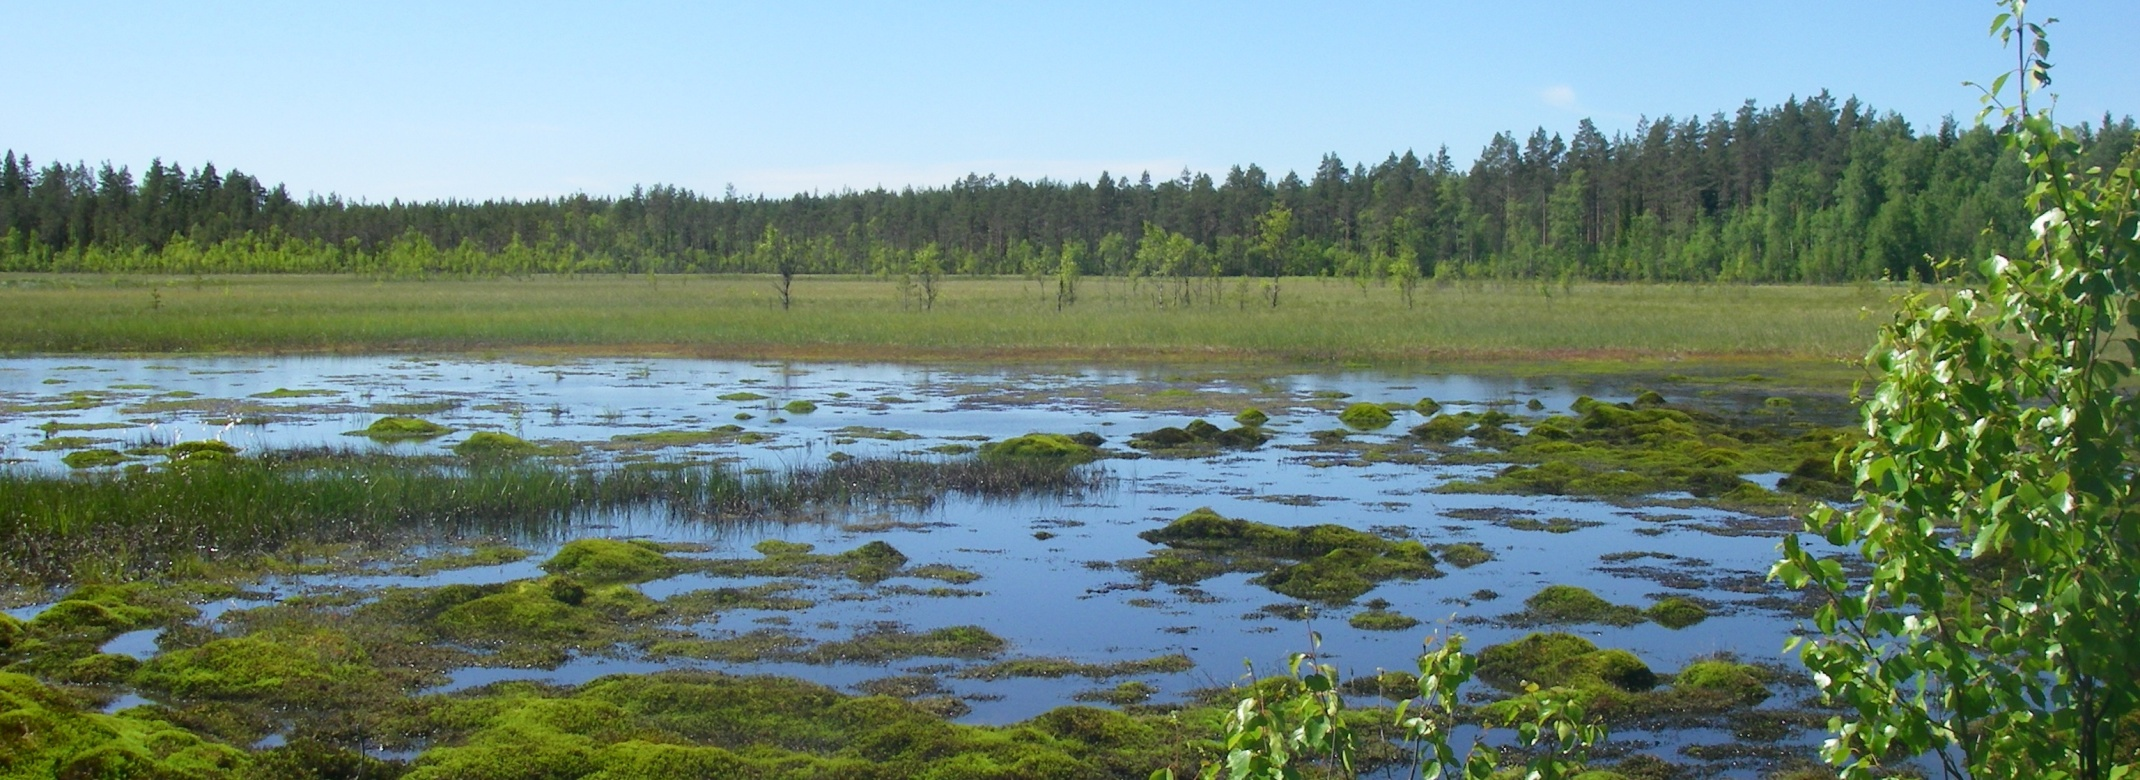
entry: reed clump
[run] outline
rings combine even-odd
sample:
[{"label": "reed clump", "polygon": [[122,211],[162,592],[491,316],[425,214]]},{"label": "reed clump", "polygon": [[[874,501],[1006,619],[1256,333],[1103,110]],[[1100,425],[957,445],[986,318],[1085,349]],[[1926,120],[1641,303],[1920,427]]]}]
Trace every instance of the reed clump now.
[{"label": "reed clump", "polygon": [[390,543],[443,536],[534,535],[594,512],[655,506],[709,522],[776,515],[818,506],[878,500],[927,505],[947,493],[1003,498],[1096,489],[1103,476],[1062,463],[1003,460],[856,460],[752,477],[712,464],[643,464],[626,467],[579,467],[536,460],[403,455],[325,449],[172,461],[168,467],[66,474],[0,469],[0,545],[11,551],[0,563],[0,583],[59,582],[91,574],[121,577],[168,570],[189,562],[267,556],[299,543]]}]

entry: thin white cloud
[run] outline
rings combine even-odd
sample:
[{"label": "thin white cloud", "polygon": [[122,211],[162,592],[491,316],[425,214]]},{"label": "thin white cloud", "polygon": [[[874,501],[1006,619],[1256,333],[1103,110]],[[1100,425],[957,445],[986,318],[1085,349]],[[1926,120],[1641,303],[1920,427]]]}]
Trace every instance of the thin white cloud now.
[{"label": "thin white cloud", "polygon": [[1565,110],[1577,110],[1579,106],[1575,91],[1572,86],[1563,84],[1549,86],[1540,92],[1540,99],[1549,106]]}]

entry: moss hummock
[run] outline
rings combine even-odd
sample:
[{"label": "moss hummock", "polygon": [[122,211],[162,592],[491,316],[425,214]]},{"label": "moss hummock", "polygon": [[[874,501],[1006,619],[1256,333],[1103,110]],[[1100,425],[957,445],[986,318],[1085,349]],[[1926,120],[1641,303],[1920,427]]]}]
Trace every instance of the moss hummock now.
[{"label": "moss hummock", "polygon": [[95,448],[75,451],[68,453],[61,458],[62,463],[72,469],[87,469],[120,464],[130,460],[126,455],[115,450],[104,448]]},{"label": "moss hummock", "polygon": [[1458,461],[1511,464],[1490,479],[1444,484],[1442,491],[1592,496],[1622,498],[1681,491],[1701,500],[1752,511],[1777,512],[1789,510],[1795,499],[1763,489],[1743,478],[1750,473],[1792,471],[1782,488],[1815,499],[1849,495],[1826,464],[1857,435],[1851,429],[1822,427],[1765,416],[1746,422],[1699,410],[1674,407],[1651,392],[1628,404],[1612,404],[1583,396],[1571,406],[1575,416],[1554,415],[1528,421],[1529,431],[1519,432],[1510,427],[1520,421],[1497,413],[1444,415],[1412,430],[1415,439],[1443,443],[1469,435],[1483,449],[1459,455]]},{"label": "moss hummock", "polygon": [[1287,596],[1326,603],[1345,604],[1389,579],[1417,579],[1441,576],[1433,553],[1416,540],[1395,541],[1338,525],[1285,527],[1227,518],[1208,508],[1198,508],[1164,527],[1139,534],[1141,539],[1171,548],[1123,565],[1145,579],[1184,585],[1229,572],[1259,572],[1252,582]]},{"label": "moss hummock", "polygon": [[1707,608],[1695,601],[1678,597],[1668,597],[1657,602],[1645,611],[1651,620],[1667,628],[1674,629],[1684,628],[1701,622],[1709,616]]},{"label": "moss hummock", "polygon": [[86,709],[73,697],[23,674],[0,672],[0,728],[0,778],[225,778],[246,767],[251,759],[244,750],[213,741],[163,720],[136,715],[137,709],[109,715]]},{"label": "moss hummock", "polygon": [[759,559],[740,559],[703,562],[701,569],[716,576],[813,578],[818,577],[843,577],[867,584],[874,584],[893,577],[915,577],[957,583],[966,583],[979,579],[979,574],[942,564],[907,567],[908,558],[893,546],[880,540],[870,542],[848,551],[831,555],[817,553],[814,545],[774,539],[760,541],[754,548],[764,556]]},{"label": "moss hummock", "polygon": [[1520,690],[1524,681],[1548,687],[1559,686],[1595,690],[1603,686],[1627,692],[1647,691],[1658,683],[1656,676],[1641,660],[1623,650],[1601,650],[1586,639],[1565,633],[1533,633],[1517,641],[1488,647],[1480,652],[1477,674],[1481,680],[1506,690]]},{"label": "moss hummock", "polygon": [[1525,600],[1525,611],[1514,616],[1514,622],[1531,624],[1548,623],[1599,623],[1622,626],[1633,625],[1644,621],[1646,616],[1640,609],[1610,603],[1584,588],[1567,585],[1551,585]]},{"label": "moss hummock", "polygon": [[1395,418],[1388,409],[1381,405],[1363,402],[1350,405],[1339,414],[1339,420],[1349,427],[1360,430],[1374,430],[1385,428],[1394,423]]},{"label": "moss hummock", "polygon": [[1742,705],[1756,705],[1769,698],[1772,694],[1762,680],[1762,674],[1759,668],[1726,660],[1705,660],[1695,662],[1682,669],[1673,682],[1674,688],[1688,691],[1701,692],[1723,697]]},{"label": "moss hummock", "polygon": [[550,559],[541,565],[543,569],[554,574],[565,575],[591,583],[642,582],[670,575],[680,571],[682,566],[666,557],[660,544],[639,540],[626,541],[609,539],[589,538],[568,542]]},{"label": "moss hummock", "polygon": [[1349,625],[1357,629],[1373,631],[1397,631],[1408,630],[1417,626],[1421,621],[1413,617],[1385,609],[1371,609],[1352,615],[1348,620]]},{"label": "moss hummock", "polygon": [[375,688],[382,678],[362,648],[349,635],[332,629],[298,633],[270,633],[212,640],[200,646],[167,652],[150,660],[135,673],[132,681],[142,688],[185,700],[222,699],[252,700],[276,705],[331,709]]},{"label": "moss hummock", "polygon": [[1253,450],[1267,442],[1271,437],[1254,424],[1245,423],[1233,429],[1224,429],[1198,418],[1181,427],[1165,427],[1132,435],[1127,443],[1130,447],[1167,457],[1199,457],[1211,455],[1227,450]]},{"label": "moss hummock", "polygon": [[452,448],[455,453],[464,457],[516,457],[538,454],[546,450],[543,446],[529,442],[514,435],[493,431],[476,431]]},{"label": "moss hummock", "polygon": [[348,432],[344,435],[361,436],[382,441],[431,439],[451,433],[452,429],[434,422],[414,417],[390,416],[383,417],[361,430]]},{"label": "moss hummock", "polygon": [[1095,458],[1099,455],[1096,445],[1086,443],[1071,435],[1047,433],[1031,433],[982,445],[978,451],[983,458],[1013,458],[1070,461],[1083,461]]},{"label": "moss hummock", "polygon": [[405,780],[524,777],[1141,777],[1160,767],[1184,774],[1195,771],[1198,756],[1181,745],[1204,736],[1205,723],[1135,716],[1089,707],[1064,707],[1012,726],[968,726],[947,722],[924,702],[910,702],[888,696],[848,696],[820,685],[787,678],[731,676],[714,672],[669,672],[602,678],[575,689],[560,690],[526,683],[507,684],[484,696],[444,702],[424,717],[423,730],[435,735],[436,746],[418,758]]},{"label": "moss hummock", "polygon": [[213,439],[181,442],[172,445],[165,450],[167,456],[173,461],[194,461],[213,460],[234,457],[238,454],[239,448],[226,442]]}]

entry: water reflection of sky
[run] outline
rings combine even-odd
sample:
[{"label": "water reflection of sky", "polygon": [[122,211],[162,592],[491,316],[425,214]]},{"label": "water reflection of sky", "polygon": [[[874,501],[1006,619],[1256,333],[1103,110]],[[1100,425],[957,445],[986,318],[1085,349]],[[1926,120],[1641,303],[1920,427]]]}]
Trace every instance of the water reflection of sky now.
[{"label": "water reflection of sky", "polygon": [[[1740,519],[1715,510],[1635,509],[1580,499],[1437,494],[1436,485],[1492,467],[1396,464],[1344,465],[1286,448],[1337,424],[1332,410],[1312,407],[1319,392],[1378,402],[1436,398],[1456,411],[1498,404],[1521,416],[1529,398],[1561,411],[1584,389],[1563,382],[1371,373],[1173,377],[1163,370],[1019,370],[852,364],[766,364],[689,360],[588,360],[546,365],[485,361],[328,357],[173,359],[35,358],[0,361],[0,453],[21,468],[60,470],[61,451],[34,451],[47,423],[129,423],[125,429],[58,432],[116,440],[112,448],[217,437],[248,450],[329,445],[440,452],[476,430],[500,430],[533,440],[602,442],[619,433],[738,426],[774,436],[765,443],[661,450],[658,456],[730,460],[744,467],[778,468],[824,462],[829,454],[930,456],[926,448],[1040,431],[1095,431],[1117,446],[1130,434],[1191,419],[1180,412],[1141,411],[1136,396],[1166,389],[1241,399],[1207,417],[1220,423],[1252,398],[1263,404],[1277,438],[1263,449],[1200,460],[1109,460],[1107,489],[1070,500],[991,501],[953,496],[926,509],[866,508],[824,524],[708,526],[645,511],[596,518],[589,526],[529,542],[538,557],[519,563],[422,576],[385,573],[272,581],[261,589],[282,597],[323,589],[494,582],[533,576],[557,543],[579,535],[629,536],[710,544],[710,557],[746,557],[766,537],[812,542],[828,553],[883,539],[918,563],[946,563],[981,573],[979,598],[888,596],[861,601],[830,598],[865,588],[850,582],[815,582],[797,593],[819,604],[800,613],[731,612],[697,630],[713,637],[760,628],[759,618],[787,617],[791,629],[816,639],[843,639],[872,624],[893,620],[917,629],[976,623],[1012,642],[1011,657],[1063,657],[1096,663],[1182,652],[1197,662],[1186,674],[1139,676],[1169,696],[1238,679],[1247,660],[1268,674],[1320,633],[1326,658],[1356,675],[1411,667],[1423,637],[1435,629],[1463,631],[1476,649],[1527,632],[1486,620],[1520,609],[1522,599],[1549,584],[1579,584],[1612,601],[1641,606],[1667,595],[1698,595],[1727,607],[1691,628],[1576,626],[1600,645],[1629,648],[1663,672],[1710,653],[1733,652],[1749,660],[1777,660],[1793,620],[1753,600],[1773,594],[1760,582],[1777,551],[1774,534],[1720,535],[1702,530]],[[1189,599],[1165,584],[1139,591],[1134,577],[1107,564],[1146,555],[1152,547],[1135,536],[1203,505],[1230,516],[1286,525],[1328,523],[1412,534],[1429,543],[1473,541],[1495,553],[1494,561],[1436,579],[1387,583],[1367,595],[1426,622],[1410,632],[1360,632],[1345,622],[1359,607],[1325,608],[1308,621],[1270,617],[1259,609],[1291,601],[1230,574],[1199,585],[1207,595]],[[468,669],[454,674],[448,690],[509,678],[571,683],[605,674],[682,667],[788,674],[843,687],[944,661],[924,658],[879,666],[577,658],[556,670]],[[1076,691],[1110,687],[1120,680],[947,680],[974,707],[968,721],[1007,723],[1069,702]],[[454,401],[452,408],[420,415],[458,430],[431,442],[385,445],[343,435],[381,416],[374,404]],[[1476,510],[1521,510],[1597,524],[1566,534],[1516,530],[1479,519]],[[756,582],[691,574],[644,586],[655,597]],[[840,439],[847,425],[915,433],[912,440]],[[889,530],[850,532],[842,523],[872,518],[904,521]],[[137,405],[180,397],[197,402],[185,411],[151,412]],[[1675,589],[1640,568],[1694,577],[1697,587]],[[147,653],[154,638],[128,634],[113,652]],[[1659,552],[1613,571],[1602,555]],[[253,398],[278,389],[333,391],[309,398]],[[258,601],[203,604],[207,620]],[[1398,425],[1363,439],[1395,435],[1420,418],[1401,412]],[[818,404],[810,414],[780,411],[790,399]],[[741,391],[768,396],[756,401],[721,400]],[[1668,753],[1690,735],[1657,740]],[[64,409],[70,399],[90,399],[92,408]]]}]

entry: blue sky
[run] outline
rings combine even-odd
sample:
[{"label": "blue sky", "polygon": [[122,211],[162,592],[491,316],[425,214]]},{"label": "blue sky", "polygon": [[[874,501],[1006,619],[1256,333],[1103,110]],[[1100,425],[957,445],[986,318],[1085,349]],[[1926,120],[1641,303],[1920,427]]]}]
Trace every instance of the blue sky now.
[{"label": "blue sky", "polygon": [[[1115,2],[892,3],[234,2],[1,2],[11,31],[0,65],[11,76],[0,118],[0,145],[37,159],[146,166],[150,159],[237,167],[300,193],[335,193],[372,200],[621,194],[637,183],[670,183],[717,195],[731,183],[742,194],[942,185],[969,172],[1073,180],[1150,170],[1156,178],[1255,162],[1276,173],[1311,170],[1325,152],[1371,163],[1394,151],[1448,148],[1465,165],[1497,130],[1567,132],[1588,116],[1608,133],[1631,130],[1639,118],[1730,111],[1750,97],[1763,106],[1826,88],[1933,127],[1944,114],[1972,119],[1979,102],[1962,80],[1987,81],[2012,60],[1986,32],[1995,5],[1977,0],[1545,2],[1209,3]],[[2126,0],[2039,0],[2030,12],[2051,17],[2061,119],[2140,113],[2140,4]]]}]

